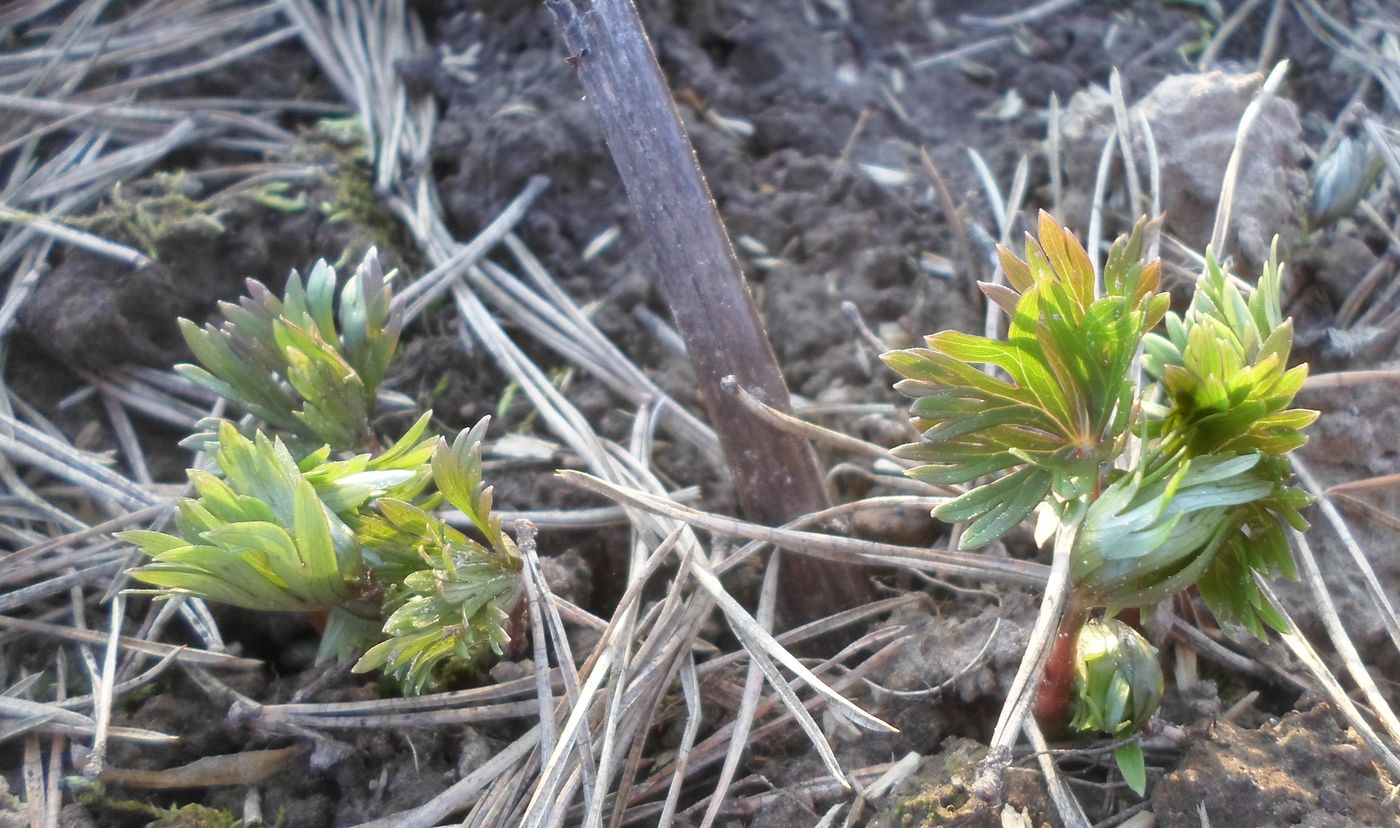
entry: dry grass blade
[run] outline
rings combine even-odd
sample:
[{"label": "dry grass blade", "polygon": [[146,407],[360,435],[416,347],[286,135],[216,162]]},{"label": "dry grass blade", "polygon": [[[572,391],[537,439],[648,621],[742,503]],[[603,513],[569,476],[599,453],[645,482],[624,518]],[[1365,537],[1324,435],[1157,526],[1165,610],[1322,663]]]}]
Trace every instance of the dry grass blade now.
[{"label": "dry grass blade", "polygon": [[99,395],[122,454],[136,482],[143,487],[150,487],[154,485],[154,480],[146,463],[145,454],[136,431],[125,409],[115,397],[99,388]]},{"label": "dry grass blade", "polygon": [[1317,499],[1318,508],[1341,540],[1358,572],[1362,575],[1368,596],[1374,605],[1395,647],[1400,651],[1400,619],[1397,615],[1388,592],[1382,586],[1376,573],[1365,553],[1360,546],[1346,521],[1304,463],[1296,455],[1293,459],[1293,467],[1305,489]]},{"label": "dry grass blade", "polygon": [[106,179],[129,177],[147,168],[174,150],[199,139],[199,132],[192,120],[183,120],[172,127],[168,132],[156,139],[107,154],[95,162],[82,165],[60,175],[54,176],[31,188],[27,188],[20,194],[25,202],[34,202],[78,189],[83,186]]},{"label": "dry grass blade", "polygon": [[837,537],[818,533],[767,527],[693,509],[638,490],[617,486],[580,472],[562,471],[558,475],[569,483],[625,504],[684,522],[697,528],[762,542],[801,554],[890,564],[956,575],[963,575],[1031,586],[1043,586],[1048,578],[1049,568],[1041,564],[1011,559],[1000,559],[982,555],[927,549]]},{"label": "dry grass blade", "polygon": [[[566,698],[570,709],[587,708],[581,701],[582,695],[574,659],[556,601],[544,577],[533,542],[533,526],[525,536],[529,542],[521,544],[521,553],[525,563],[528,588],[535,593],[537,608],[542,607],[552,645],[561,670]],[[584,795],[586,800],[591,799],[592,784],[597,772],[594,762],[594,746],[587,718],[579,719],[577,748],[581,770],[585,784]],[[542,670],[547,664],[536,667]]]},{"label": "dry grass blade", "polygon": [[[707,828],[714,824],[747,745],[747,740],[759,699],[764,673],[757,658],[752,655],[738,709],[736,713],[728,752],[700,827]],[[760,595],[756,621],[766,630],[771,632],[776,604],[775,599],[781,563],[781,552],[775,551],[769,559]],[[837,775],[841,771],[837,765]]]},{"label": "dry grass blade", "polygon": [[52,239],[103,257],[109,258],[137,269],[148,267],[153,261],[142,252],[40,216],[27,213],[0,205],[0,221],[24,226]]},{"label": "dry grass blade", "polygon": [[405,320],[412,320],[421,314],[430,304],[448,291],[454,281],[470,266],[475,264],[507,237],[513,227],[523,219],[530,207],[550,185],[547,178],[536,176],[530,179],[520,193],[477,236],[454,252],[448,258],[420,277],[400,292],[400,300],[406,305]]},{"label": "dry grass blade", "polygon": [[559,747],[541,769],[539,782],[529,800],[520,823],[523,828],[535,828],[556,824],[557,814],[556,809],[567,804],[564,789],[569,775],[569,765],[563,758],[573,752],[574,745],[586,728],[591,706],[609,672],[611,661],[609,653],[604,653],[578,692],[561,732]]},{"label": "dry grass blade", "polygon": [[1280,86],[1288,68],[1288,61],[1281,61],[1272,70],[1242,116],[1236,134],[1235,144],[1229,157],[1223,179],[1216,217],[1209,246],[1218,259],[1223,259],[1225,252],[1224,248],[1229,227],[1234,195],[1242,158],[1247,145],[1249,134],[1264,105]]},{"label": "dry grass blade", "polygon": [[25,738],[22,770],[27,810],[29,814],[29,822],[31,826],[46,826],[46,790],[44,784],[39,742],[36,736],[30,735]]},{"label": "dry grass blade", "polygon": [[[237,657],[228,654],[177,646],[126,636],[119,636],[116,643],[120,648],[148,656],[161,658],[172,657],[179,662],[216,667],[250,669],[261,668],[264,663],[258,660]],[[92,644],[106,644],[107,637],[98,632],[32,620],[0,616],[0,628],[13,629]]]},{"label": "dry grass blade", "polygon": [[[542,760],[548,762],[554,752],[556,725],[554,717],[554,699],[550,681],[543,616],[539,606],[540,600],[539,589],[532,574],[526,578],[527,598],[527,608],[531,625],[531,635],[534,651],[535,673],[539,711],[540,749]],[[518,546],[528,546],[533,553],[535,529],[532,525],[524,521],[514,522]]]},{"label": "dry grass blade", "polygon": [[1246,0],[1225,19],[1216,30],[1211,38],[1209,43],[1199,56],[1197,63],[1201,71],[1206,71],[1212,68],[1218,55],[1230,38],[1246,21],[1253,12],[1262,4],[1264,0]]},{"label": "dry grass blade", "polygon": [[[239,721],[275,728],[283,722],[308,727],[335,727],[334,721],[340,718],[369,715],[384,719],[394,716],[402,716],[402,726],[412,726],[416,715],[430,711],[480,708],[504,701],[526,701],[535,687],[534,676],[473,689],[432,694],[408,698],[390,698],[351,702],[319,703],[296,703],[273,705],[242,705],[234,714]],[[550,670],[550,685],[552,689],[563,689],[559,668]]]},{"label": "dry grass blade", "polygon": [[530,730],[435,798],[414,810],[390,815],[380,819],[361,824],[355,828],[427,828],[440,824],[444,818],[474,802],[479,794],[491,783],[500,778],[537,747],[539,732],[537,727]]},{"label": "dry grass blade", "polygon": [[111,727],[112,704],[114,700],[116,657],[121,636],[120,631],[124,616],[125,598],[119,594],[111,601],[111,613],[110,628],[100,677],[92,676],[95,692],[95,715],[96,725],[93,743],[85,772],[93,776],[100,776],[105,766],[107,743]]},{"label": "dry grass blade", "polygon": [[[112,697],[117,698],[133,690],[149,683],[161,675],[176,661],[175,656],[181,651],[177,650],[168,654],[154,665],[136,676],[116,684],[112,688]],[[53,703],[57,706],[67,709],[74,709],[97,705],[97,694],[87,694],[82,696],[63,698]]]},{"label": "dry grass blade", "polygon": [[1086,248],[1094,270],[1096,295],[1101,295],[1103,291],[1102,278],[1102,263],[1100,257],[1104,233],[1103,228],[1104,221],[1103,214],[1108,182],[1110,178],[1114,148],[1120,144],[1116,126],[1106,138],[1098,160],[1091,204]]},{"label": "dry grass blade", "polygon": [[806,421],[771,407],[756,398],[731,375],[724,382],[725,389],[735,395],[747,409],[774,427],[803,437],[813,442],[876,460],[883,460],[903,466],[908,466],[913,464],[895,457],[889,449]]},{"label": "dry grass blade", "polygon": [[139,509],[153,504],[158,500],[144,489],[122,476],[111,471],[94,456],[87,454],[9,416],[0,413],[0,451],[18,460],[40,466],[51,474],[79,485],[98,497],[121,504],[130,509]]},{"label": "dry grass blade", "polygon": [[964,24],[992,28],[1006,28],[1021,25],[1030,24],[1079,5],[1084,0],[1042,0],[1044,1],[1013,13],[992,17],[966,14],[959,16],[959,21]]},{"label": "dry grass blade", "polygon": [[1143,208],[1141,188],[1133,147],[1133,134],[1120,73],[1115,66],[1110,75],[1110,91],[1120,151],[1123,158],[1129,205],[1128,212],[1130,216],[1136,216]]},{"label": "dry grass blade", "polygon": [[1321,657],[1302,633],[1267,583],[1261,578],[1256,577],[1257,587],[1280,611],[1290,630],[1280,636],[1285,645],[1304,665],[1313,678],[1321,687],[1328,699],[1391,775],[1400,778],[1400,759],[1377,733],[1337,680]]},{"label": "dry grass blade", "polygon": [[677,750],[671,782],[657,825],[668,825],[672,823],[689,765],[689,760],[698,732],[703,720],[701,700],[693,655],[688,655],[682,666],[681,675],[683,693],[687,709],[687,721]]},{"label": "dry grass blade", "polygon": [[542,267],[514,236],[507,236],[506,241],[540,290],[537,295],[507,270],[491,262],[466,271],[482,297],[550,348],[599,379],[614,392],[638,406],[657,403],[668,431],[717,459],[719,450],[714,431],[671,399],[651,378],[623,355],[557,286]]},{"label": "dry grass blade", "polygon": [[[592,321],[563,290],[534,255],[513,232],[504,237],[506,245],[546,301],[557,313],[559,331],[587,344],[589,360],[579,366],[594,372],[617,392],[638,405],[655,405],[668,430],[715,458],[719,456],[718,441],[712,428],[671,399],[656,383],[601,332]],[[486,271],[507,286],[515,280],[503,269],[487,263]]]},{"label": "dry grass blade", "polygon": [[[1029,714],[1036,686],[1049,656],[1056,632],[1069,600],[1071,555],[1078,529],[1076,525],[1060,526],[1056,533],[1051,570],[1034,627],[993,733],[988,754],[974,784],[974,792],[985,801],[1000,801],[1002,788],[1002,775],[1011,758],[1011,750]],[[1069,818],[1062,811],[1061,818]]]},{"label": "dry grass blade", "polygon": [[[874,731],[897,732],[892,726],[858,707],[818,678],[756,622],[723,587],[715,576],[700,561],[692,561],[692,572],[699,585],[714,598],[718,607],[724,612],[733,632],[743,641],[751,656],[759,661],[775,690],[781,693],[790,690],[785,679],[773,669],[767,669],[775,661],[788,668],[833,706],[833,711],[857,727]],[[825,740],[817,741],[820,731],[812,722],[814,744],[821,750]],[[834,753],[829,761],[834,764]]]},{"label": "dry grass blade", "polygon": [[[66,735],[87,737],[95,735],[97,728],[95,720],[85,715],[51,705],[19,699],[0,697],[0,717],[19,720],[15,723],[0,730],[0,742],[26,732],[53,733]],[[122,727],[109,727],[107,732],[110,739],[147,744],[166,744],[178,741],[178,737],[146,729]]]},{"label": "dry grass blade", "polygon": [[1037,760],[1047,785],[1047,789],[1057,812],[1067,828],[1090,828],[1090,823],[1080,803],[1068,786],[1056,766],[1048,744],[1033,716],[1024,722],[1024,731],[1032,747],[1036,752]]},{"label": "dry grass blade", "polygon": [[208,416],[208,410],[188,403],[158,388],[131,377],[121,376],[106,379],[85,375],[86,379],[102,393],[127,407],[152,419],[172,425],[185,431],[193,431],[201,419]]},{"label": "dry grass blade", "polygon": [[1347,633],[1324,581],[1317,561],[1304,535],[1295,530],[1291,532],[1294,548],[1302,565],[1302,576],[1311,591],[1320,616],[1336,651],[1346,666],[1348,672],[1395,745],[1400,745],[1400,722],[1390,704],[1382,694]]}]

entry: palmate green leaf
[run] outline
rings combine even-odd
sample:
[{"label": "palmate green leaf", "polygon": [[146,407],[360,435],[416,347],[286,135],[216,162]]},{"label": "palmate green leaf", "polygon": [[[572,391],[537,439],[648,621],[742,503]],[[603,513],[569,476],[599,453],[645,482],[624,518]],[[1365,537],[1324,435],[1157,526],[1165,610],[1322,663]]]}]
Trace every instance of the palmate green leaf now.
[{"label": "palmate green leaf", "polygon": [[358,556],[351,560],[340,560],[331,536],[330,515],[309,482],[301,478],[294,486],[294,524],[299,562],[305,576],[310,583],[318,585],[337,584],[343,579],[354,579],[358,577],[360,560]]},{"label": "palmate green leaf", "polygon": [[942,504],[933,511],[933,516],[949,522],[972,521],[963,534],[961,545],[969,549],[980,547],[1000,537],[1021,522],[1044,500],[1051,488],[1051,474],[1043,469],[1026,467]]},{"label": "palmate green leaf", "polygon": [[490,421],[489,416],[483,418],[469,430],[462,431],[450,446],[444,441],[437,446],[432,459],[433,478],[438,488],[448,502],[465,514],[485,537],[491,546],[501,549],[507,542],[501,530],[500,519],[492,514],[492,488],[483,482],[481,459],[481,444]]},{"label": "palmate green leaf", "polygon": [[1077,499],[1094,490],[1100,470],[1122,451],[1135,411],[1129,370],[1142,337],[1166,312],[1167,296],[1156,293],[1159,267],[1140,263],[1143,225],[1114,245],[1105,276],[1107,295],[1095,297],[1093,266],[1074,236],[1042,213],[1038,240],[1028,237],[1024,262],[1003,249],[1000,254],[1010,287],[991,288],[989,296],[1013,308],[1006,341],[947,331],[927,337],[926,346],[883,355],[890,367],[907,379],[895,387],[915,400],[911,410],[923,441],[896,449],[898,455],[924,463],[908,473],[930,483],[967,483],[986,475],[1007,475],[934,512],[943,519],[972,521],[960,542],[968,549],[988,543],[1016,527],[1052,490],[1060,499]]},{"label": "palmate green leaf", "polygon": [[231,559],[207,567],[189,565],[179,562],[154,562],[131,570],[130,574],[137,580],[165,590],[171,595],[186,594],[245,608],[269,611],[306,611],[311,609],[284,592],[279,591],[253,568],[244,562]]},{"label": "palmate green leaf", "polygon": [[277,342],[286,355],[285,378],[304,401],[301,411],[294,414],[305,430],[335,447],[355,447],[369,444],[373,437],[368,418],[373,401],[369,396],[363,382],[346,360],[316,332],[306,330],[287,322],[280,321],[273,327]]},{"label": "palmate green leaf", "polygon": [[139,546],[154,558],[152,562],[129,571],[132,577],[141,582],[164,589],[173,594],[191,594],[210,600],[251,609],[273,611],[306,611],[322,608],[293,593],[267,565],[253,554],[233,552],[219,546],[188,543],[156,553],[152,549],[144,547],[140,539],[121,533],[118,537]]},{"label": "palmate green leaf", "polygon": [[513,543],[501,534],[500,545],[485,546],[446,525],[441,519],[407,502],[386,498],[376,501],[377,515],[367,516],[361,523],[360,538],[374,557],[374,571],[382,581],[400,584],[386,596],[384,633],[389,638],[369,650],[354,668],[358,673],[380,668],[400,681],[406,694],[415,694],[441,683],[450,669],[475,664],[490,652],[498,654],[510,639],[504,627],[522,592],[521,563]]},{"label": "palmate green leaf", "polygon": [[268,379],[278,367],[262,362],[255,348],[238,345],[246,341],[240,338],[236,340],[226,332],[207,326],[202,329],[182,318],[180,325],[187,344],[205,368],[187,364],[175,365],[176,372],[192,382],[225,398],[236,402],[261,419],[280,428],[291,430],[297,428],[293,413],[297,402],[284,386]]}]

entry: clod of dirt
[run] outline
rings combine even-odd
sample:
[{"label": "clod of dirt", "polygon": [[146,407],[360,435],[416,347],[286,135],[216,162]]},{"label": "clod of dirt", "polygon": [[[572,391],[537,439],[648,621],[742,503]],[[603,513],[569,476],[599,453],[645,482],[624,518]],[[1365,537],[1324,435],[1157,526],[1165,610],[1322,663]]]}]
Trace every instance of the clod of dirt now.
[{"label": "clod of dirt", "polygon": [[[1239,122],[1262,81],[1260,74],[1241,75],[1217,71],[1167,77],[1131,109],[1128,119],[1136,125],[1139,114],[1148,120],[1159,157],[1162,201],[1168,230],[1194,248],[1203,250],[1210,240],[1226,167],[1234,145]],[[1297,107],[1290,101],[1274,95],[1264,103],[1247,139],[1235,188],[1228,248],[1253,265],[1266,261],[1273,236],[1288,238],[1306,194],[1307,180],[1300,166],[1305,156]],[[1065,113],[1063,130],[1067,175],[1079,190],[1078,197],[1087,199],[1105,141],[1116,124],[1110,94],[1101,87],[1094,87],[1075,95]],[[1148,157],[1140,128],[1133,127],[1135,164],[1146,186]],[[1069,209],[1069,214],[1087,214],[1087,204]]]},{"label": "clod of dirt", "polygon": [[[915,750],[928,750],[949,734],[989,736],[981,731],[995,720],[995,709],[1006,695],[1024,651],[1037,608],[1028,593],[1012,592],[1002,596],[1000,604],[988,602],[979,612],[972,608],[972,601],[963,597],[949,605],[948,613],[930,613],[926,605],[917,605],[895,615],[890,623],[910,627],[910,638],[897,658],[870,672],[870,681],[889,690],[924,693],[917,695],[891,695],[876,690],[869,711],[899,728]],[[989,719],[978,718],[979,707],[986,707]]]},{"label": "clod of dirt", "polygon": [[1317,239],[1291,263],[1295,268],[1309,272],[1314,281],[1323,287],[1333,308],[1340,308],[1356,287],[1358,283],[1376,262],[1378,257],[1355,226],[1346,223],[1336,231],[1330,240]]},{"label": "clod of dirt", "polygon": [[1381,826],[1398,824],[1394,803],[1385,803],[1394,781],[1380,778],[1367,748],[1352,731],[1340,727],[1328,705],[1320,704],[1308,711],[1288,713],[1281,721],[1255,730],[1245,730],[1223,721],[1190,730],[1194,742],[1178,768],[1163,779],[1152,792],[1152,808],[1161,825],[1194,825],[1200,822],[1198,807],[1203,803],[1212,824],[1244,828],[1259,826]]},{"label": "clod of dirt", "polygon": [[[930,828],[934,826],[963,826],[967,828],[1001,828],[1001,806],[992,806],[970,794],[969,787],[987,750],[985,746],[966,738],[950,738],[944,742],[939,754],[923,757],[918,773],[895,788],[891,799],[896,804],[873,820],[871,828]],[[1013,766],[1005,774],[1006,801],[1017,811],[1027,810],[1034,825],[1060,825],[1046,795],[1038,771]]]},{"label": "clod of dirt", "polygon": [[853,530],[858,537],[885,542],[920,547],[930,546],[942,530],[941,525],[933,520],[927,508],[898,507],[862,510],[854,515],[851,522]]},{"label": "clod of dirt", "polygon": [[88,254],[71,253],[51,272],[44,277],[27,303],[20,318],[21,330],[51,356],[89,370],[99,370],[125,361],[164,366],[178,357],[173,320],[180,310],[174,301],[176,286],[169,270],[158,262],[136,270]]},{"label": "clod of dirt", "polygon": [[554,594],[575,604],[588,605],[592,592],[592,568],[576,548],[571,548],[559,555],[541,559],[540,564],[546,582]]}]

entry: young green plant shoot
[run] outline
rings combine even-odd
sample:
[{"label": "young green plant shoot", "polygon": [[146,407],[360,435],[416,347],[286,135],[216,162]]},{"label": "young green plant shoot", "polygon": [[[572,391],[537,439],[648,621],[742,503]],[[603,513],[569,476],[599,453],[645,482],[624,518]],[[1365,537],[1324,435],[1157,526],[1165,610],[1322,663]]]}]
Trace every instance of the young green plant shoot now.
[{"label": "young green plant shoot", "polygon": [[[355,671],[384,670],[410,695],[439,685],[455,670],[474,665],[509,642],[506,626],[523,593],[520,558],[492,510],[492,490],[482,479],[481,443],[489,421],[485,419],[450,442],[429,432],[430,411],[385,449],[372,418],[378,389],[392,359],[404,319],[373,249],[342,288],[335,308],[336,272],[323,261],[314,266],[305,285],[293,270],[283,299],[250,280],[248,294],[238,305],[222,304],[223,325],[200,327],[181,319],[186,340],[203,366],[179,365],[182,374],[228,399],[263,423],[242,427],[225,419],[193,440],[211,455],[219,473],[192,469],[187,473],[196,495],[177,502],[174,533],[132,531],[121,534],[151,559],[130,574],[165,595],[190,595],[254,610],[306,612],[326,618],[319,659],[325,661],[363,652]],[[465,514],[474,535],[458,531],[433,512],[443,501]]]},{"label": "young green plant shoot", "polygon": [[[1040,527],[1055,532],[1055,558],[1041,621],[995,736],[992,752],[1009,747],[1019,730],[1017,690],[1037,681],[1034,713],[1045,730],[1071,728],[1126,739],[1115,751],[1125,779],[1141,795],[1146,772],[1136,734],[1148,723],[1162,695],[1162,674],[1150,644],[1117,614],[1147,608],[1194,587],[1223,625],[1265,638],[1267,628],[1284,629],[1283,618],[1256,587],[1255,576],[1296,575],[1283,527],[1307,528],[1299,511],[1310,499],[1287,484],[1292,471],[1287,455],[1306,441],[1301,431],[1318,415],[1288,407],[1306,377],[1306,366],[1287,368],[1293,326],[1280,315],[1281,269],[1273,255],[1253,291],[1242,291],[1210,255],[1185,316],[1170,314],[1168,295],[1158,291],[1160,264],[1141,261],[1145,221],[1112,246],[1098,284],[1091,261],[1074,236],[1042,212],[1038,240],[1027,236],[1025,261],[999,249],[1008,286],[983,284],[981,289],[1011,317],[1005,341],[949,331],[928,336],[925,347],[887,353],[884,360],[904,378],[896,387],[914,400],[911,413],[923,439],[896,452],[919,463],[908,474],[934,484],[968,484],[967,492],[935,508],[934,517],[963,525],[962,547],[981,547],[1009,533],[1038,510]],[[1137,381],[1138,353],[1150,382]]]}]

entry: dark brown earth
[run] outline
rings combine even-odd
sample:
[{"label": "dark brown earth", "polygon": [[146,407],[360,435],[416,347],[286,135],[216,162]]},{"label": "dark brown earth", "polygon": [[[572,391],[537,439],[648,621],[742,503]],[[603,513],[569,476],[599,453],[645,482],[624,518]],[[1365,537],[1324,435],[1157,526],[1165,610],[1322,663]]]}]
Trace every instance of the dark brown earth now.
[{"label": "dark brown earth", "polygon": [[[915,61],[993,34],[958,22],[964,4],[887,0],[642,0],[639,4],[793,392],[826,402],[894,402],[889,376],[863,348],[839,306],[846,300],[891,344],[945,328],[981,330],[981,306],[972,302],[971,280],[989,273],[984,246],[967,262],[917,159],[926,147],[975,239],[997,231],[966,150],[980,153],[1005,191],[1020,157],[1030,158],[1026,210],[1051,206],[1044,111],[1053,92],[1063,105],[1118,67],[1131,102],[1169,75],[1192,71],[1181,51],[1199,47],[1204,19],[1191,3],[1093,3],[1015,32],[1015,41],[973,57],[974,64],[918,68]],[[666,317],[652,265],[588,105],[563,57],[550,16],[536,2],[414,2],[435,49],[400,67],[414,88],[431,92],[442,108],[432,162],[453,232],[468,239],[539,173],[553,183],[519,230],[526,243],[579,301],[600,300],[599,327],[677,399],[699,410],[687,364],[638,321],[637,307]],[[175,223],[150,240],[159,264],[137,276],[104,260],[65,254],[28,305],[6,378],[14,389],[68,427],[95,419],[80,406],[58,412],[56,402],[81,383],[71,365],[167,364],[183,357],[172,319],[207,315],[249,275],[276,284],[288,269],[372,240],[411,272],[422,264],[385,216],[366,211],[354,225],[333,224],[316,211],[287,214],[239,198],[210,205],[210,220]],[[1162,826],[1195,825],[1200,801],[1216,826],[1395,824],[1395,810],[1364,751],[1327,708],[1277,684],[1256,685],[1203,660],[1195,697],[1169,696],[1167,711],[1188,728],[1177,748],[1153,757],[1151,804]],[[1001,825],[1000,812],[978,807],[956,788],[990,731],[1034,614],[1034,597],[1013,591],[974,597],[933,588],[929,599],[887,620],[921,632],[872,682],[858,700],[902,729],[900,737],[836,739],[841,758],[857,766],[892,761],[912,750],[928,756],[875,825]],[[337,762],[299,767],[264,787],[264,810],[292,826],[339,826],[404,809],[441,791],[516,733],[506,727],[354,734]],[[1296,224],[1275,228],[1292,251],[1300,338],[1318,368],[1366,367],[1394,358],[1391,342],[1360,354],[1329,346],[1329,326],[1353,279],[1372,265],[1386,241],[1370,228],[1348,223],[1306,236]],[[229,701],[172,672],[155,691],[124,703],[117,722],[181,733],[179,747],[113,753],[119,767],[165,768],[207,755],[288,744],[288,737],[226,722]],[[463,359],[452,314],[441,311],[410,332],[390,384],[458,427],[496,409],[504,380],[480,359]],[[1303,398],[1326,411],[1304,456],[1325,484],[1400,471],[1398,412],[1389,393],[1361,389]],[[236,689],[265,702],[284,701],[313,678],[314,630],[303,619],[224,613],[235,645],[270,662],[269,674],[235,678]],[[1316,148],[1356,82],[1295,19],[1279,39],[1295,67],[1284,87],[1301,142]],[[620,531],[545,535],[542,551],[564,557],[574,600],[606,616],[616,596],[627,536]],[[823,773],[796,729],[755,749],[749,769],[776,786],[800,783]],[[296,46],[271,53],[283,71],[258,73],[238,89],[271,97],[332,96]],[[497,496],[506,509],[594,505],[534,469],[500,476]],[[632,425],[599,383],[581,374],[567,391],[604,436],[624,438]],[[674,482],[704,484],[708,508],[730,508],[731,497],[695,457],[663,446],[658,463]],[[364,171],[363,161],[323,139],[305,122],[308,149],[331,160],[332,177],[308,187],[313,200]],[[808,827],[825,809],[784,799],[724,823]],[[1008,782],[1012,805],[1055,823],[1032,761],[1022,760]],[[1083,231],[1093,177],[1070,147],[1063,221]],[[939,530],[920,515],[863,525],[866,536],[932,543]],[[142,426],[160,480],[179,480],[184,461],[167,429]],[[1377,618],[1356,643],[1378,659],[1392,699],[1400,669]],[[68,825],[141,825],[149,821],[89,798]],[[1228,70],[1252,61],[1261,44],[1256,22],[1237,33],[1220,58]],[[1214,721],[1214,716],[1254,688],[1264,692],[1250,728]],[[316,696],[325,701],[373,698],[380,688],[343,675]],[[240,809],[242,791],[188,792],[158,800]],[[463,84],[440,61],[480,45],[475,82]],[[1135,800],[1080,792],[1096,820]],[[1300,588],[1287,589],[1310,635],[1322,632]],[[1394,533],[1362,518],[1363,546],[1379,550]],[[580,258],[589,243],[615,226],[618,238],[590,262]],[[710,688],[720,718],[741,672]],[[1400,585],[1400,557],[1389,555],[1377,567],[1384,585]],[[951,258],[956,274],[935,275],[922,265],[927,253]],[[859,165],[874,164],[903,173],[899,183],[878,183]],[[1306,158],[1280,150],[1291,180],[1305,179]],[[1315,542],[1324,560],[1340,560],[1340,548],[1324,529]],[[220,159],[192,151],[171,168],[199,169]],[[542,346],[526,345],[545,371],[565,364]],[[1077,765],[1086,781],[1113,784],[1099,765]],[[102,230],[128,243],[140,241],[110,218]],[[1017,2],[975,3],[981,15],[1013,10]],[[716,115],[751,124],[751,136],[718,125]],[[1365,617],[1365,603],[1343,597],[1344,617]],[[1294,669],[1278,646],[1258,655]],[[900,438],[887,428],[863,435],[892,444]],[[1353,579],[1328,567],[1340,595]],[[519,405],[507,414],[507,428],[529,416]],[[1194,220],[1200,203],[1174,205]],[[1110,215],[1112,233],[1132,217]],[[1000,618],[987,655],[976,658]],[[999,108],[1013,90],[1022,104]]]}]

